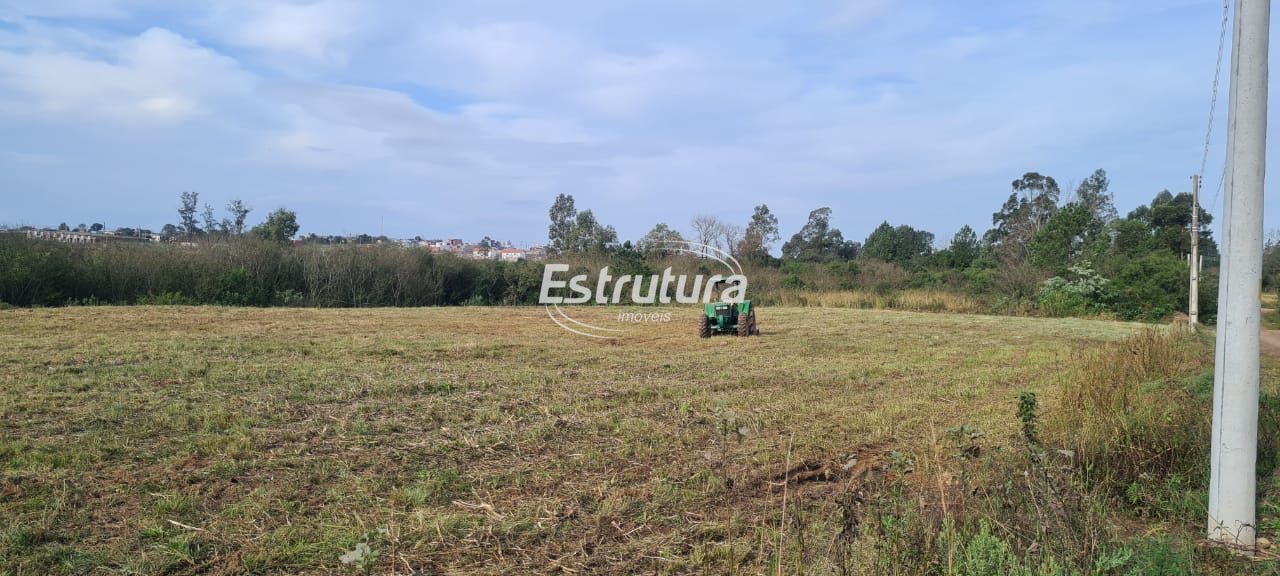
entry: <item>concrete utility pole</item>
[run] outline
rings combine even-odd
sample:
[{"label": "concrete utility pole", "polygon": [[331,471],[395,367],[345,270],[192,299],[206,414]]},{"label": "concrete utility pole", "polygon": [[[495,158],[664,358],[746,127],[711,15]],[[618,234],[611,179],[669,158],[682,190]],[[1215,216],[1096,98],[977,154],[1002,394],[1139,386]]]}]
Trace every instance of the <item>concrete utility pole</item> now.
[{"label": "concrete utility pole", "polygon": [[1263,194],[1267,117],[1270,0],[1237,0],[1235,6],[1228,135],[1228,174],[1222,231],[1224,251],[1219,292],[1219,317],[1216,341],[1208,526],[1208,538],[1251,553],[1255,546],[1256,455],[1258,427],[1260,360],[1260,307]]},{"label": "concrete utility pole", "polygon": [[1191,236],[1190,273],[1188,323],[1191,329],[1195,330],[1198,325],[1198,292],[1199,270],[1199,220],[1198,216],[1199,208],[1198,196],[1200,184],[1198,174],[1192,176],[1192,195]]}]

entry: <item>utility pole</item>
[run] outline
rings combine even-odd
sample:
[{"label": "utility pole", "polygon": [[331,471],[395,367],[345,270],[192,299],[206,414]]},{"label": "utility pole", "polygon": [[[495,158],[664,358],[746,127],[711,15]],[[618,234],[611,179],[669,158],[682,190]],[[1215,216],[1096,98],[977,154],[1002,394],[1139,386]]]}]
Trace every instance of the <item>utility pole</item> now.
[{"label": "utility pole", "polygon": [[1236,0],[1235,7],[1228,127],[1228,171],[1222,232],[1224,250],[1219,291],[1219,317],[1216,339],[1208,525],[1208,538],[1250,554],[1255,550],[1256,511],[1255,506],[1260,363],[1260,306],[1263,192],[1266,145],[1270,0]]},{"label": "utility pole", "polygon": [[1191,242],[1189,300],[1188,319],[1189,327],[1194,331],[1198,325],[1198,293],[1199,271],[1199,234],[1200,230],[1198,214],[1199,210],[1198,196],[1200,185],[1199,175],[1192,175]]}]

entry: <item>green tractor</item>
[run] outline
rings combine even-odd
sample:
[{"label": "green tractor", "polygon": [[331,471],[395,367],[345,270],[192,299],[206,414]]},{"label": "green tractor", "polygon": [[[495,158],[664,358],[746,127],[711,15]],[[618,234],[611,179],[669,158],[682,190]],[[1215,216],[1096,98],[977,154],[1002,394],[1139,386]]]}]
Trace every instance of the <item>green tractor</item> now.
[{"label": "green tractor", "polygon": [[708,338],[715,334],[735,334],[739,336],[760,335],[756,322],[755,311],[750,300],[745,300],[739,303],[720,302],[716,303],[708,303],[704,305],[704,314],[700,317],[699,334],[700,338]]}]

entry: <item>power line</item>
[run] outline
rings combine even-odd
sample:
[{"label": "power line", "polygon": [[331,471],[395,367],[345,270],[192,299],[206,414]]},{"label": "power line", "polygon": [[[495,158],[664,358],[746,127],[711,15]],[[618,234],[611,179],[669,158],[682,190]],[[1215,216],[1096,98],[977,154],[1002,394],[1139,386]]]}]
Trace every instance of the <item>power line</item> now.
[{"label": "power line", "polygon": [[1212,214],[1213,212],[1212,208],[1216,207],[1218,198],[1224,187],[1225,181],[1227,174],[1227,167],[1225,163],[1219,179],[1218,185],[1215,191],[1210,207],[1209,213]]},{"label": "power line", "polygon": [[[1221,71],[1229,19],[1230,0],[1223,0],[1223,9],[1220,27],[1220,33],[1214,75],[1211,90],[1211,99],[1204,142],[1204,146],[1200,168],[1198,174],[1202,181],[1209,153],[1219,88]],[[1216,206],[1218,195],[1222,188],[1226,173],[1226,169],[1224,164],[1223,174],[1214,196],[1214,200],[1209,206]]]}]

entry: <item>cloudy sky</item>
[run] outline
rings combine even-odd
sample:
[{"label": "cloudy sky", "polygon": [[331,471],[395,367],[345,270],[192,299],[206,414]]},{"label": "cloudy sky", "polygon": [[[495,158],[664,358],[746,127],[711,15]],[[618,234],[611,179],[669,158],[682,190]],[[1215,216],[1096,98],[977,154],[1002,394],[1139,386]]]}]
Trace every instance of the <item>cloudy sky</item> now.
[{"label": "cloudy sky", "polygon": [[[647,0],[643,2],[424,2],[416,0],[191,0],[0,0],[0,224],[93,223],[157,228],[174,220],[178,193],[192,189],[218,208],[237,197],[257,209],[251,221],[282,205],[297,211],[304,233],[379,233],[402,237],[493,237],[527,244],[545,239],[547,209],[556,193],[568,193],[631,239],[661,220],[683,229],[695,212],[746,221],[754,204],[766,203],[780,216],[784,236],[796,231],[812,208],[829,205],[846,237],[860,240],[881,220],[926,227],[944,241],[966,222],[983,232],[1017,176],[1031,169],[1054,176],[1065,188],[1098,167],[1108,169],[1121,214],[1166,188],[1185,191],[1200,164],[1222,5],[1219,0],[993,0],[988,2],[837,0],[806,2]],[[1220,129],[1206,171],[1206,204],[1213,198],[1223,163]],[[1276,201],[1268,201],[1268,227],[1275,227]],[[1225,85],[1217,125],[1225,126]]]}]

